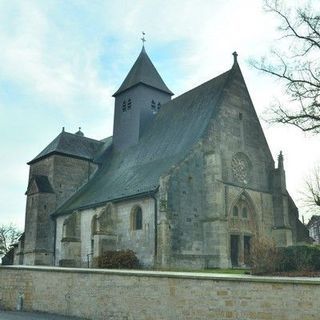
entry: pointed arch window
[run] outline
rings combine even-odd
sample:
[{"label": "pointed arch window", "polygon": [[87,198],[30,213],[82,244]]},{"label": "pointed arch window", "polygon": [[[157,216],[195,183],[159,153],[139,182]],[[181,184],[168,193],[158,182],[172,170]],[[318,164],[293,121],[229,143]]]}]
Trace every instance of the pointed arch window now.
[{"label": "pointed arch window", "polygon": [[92,217],[91,224],[91,237],[93,237],[98,231],[97,219],[97,215],[95,215]]},{"label": "pointed arch window", "polygon": [[161,103],[159,102],[158,101],[157,107],[157,111],[159,111],[161,107]]},{"label": "pointed arch window", "polygon": [[245,219],[249,219],[250,213],[251,212],[249,208],[250,208],[248,201],[244,195],[241,195],[240,198],[234,206],[233,205],[232,211],[230,214],[235,218]]},{"label": "pointed arch window", "polygon": [[248,210],[246,206],[243,206],[242,209],[242,217],[244,218],[248,218]]},{"label": "pointed arch window", "polygon": [[127,111],[127,105],[125,99],[122,104],[122,110],[123,112]]},{"label": "pointed arch window", "polygon": [[131,215],[131,229],[134,230],[142,230],[143,226],[143,221],[142,210],[140,206],[137,206],[133,208]]}]

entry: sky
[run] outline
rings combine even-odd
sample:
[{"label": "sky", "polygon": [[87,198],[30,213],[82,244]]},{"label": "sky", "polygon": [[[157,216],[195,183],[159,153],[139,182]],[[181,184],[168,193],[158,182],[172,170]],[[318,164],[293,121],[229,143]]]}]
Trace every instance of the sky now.
[{"label": "sky", "polygon": [[[262,1],[258,0],[177,0],[173,1],[161,0],[112,1],[106,0],[0,0],[0,164],[0,224],[16,224],[20,229],[24,229],[25,208],[28,168],[27,162],[31,160],[61,132],[61,128],[73,133],[80,127],[87,137],[99,139],[112,135],[114,100],[111,95],[118,89],[137,57],[141,49],[141,31],[146,33],[146,51],[167,85],[177,96],[190,89],[230,69],[233,62],[232,52],[237,51],[240,66],[274,158],[283,150],[288,190],[299,206],[305,179],[320,158],[320,137],[304,133],[293,127],[280,125],[272,126],[263,120],[276,96],[283,95],[281,83],[251,67],[248,61],[267,55],[274,44],[282,46],[277,29],[278,21],[272,14],[263,11]],[[308,220],[310,214],[302,208],[302,212]],[[305,2],[291,0],[290,5]]]}]

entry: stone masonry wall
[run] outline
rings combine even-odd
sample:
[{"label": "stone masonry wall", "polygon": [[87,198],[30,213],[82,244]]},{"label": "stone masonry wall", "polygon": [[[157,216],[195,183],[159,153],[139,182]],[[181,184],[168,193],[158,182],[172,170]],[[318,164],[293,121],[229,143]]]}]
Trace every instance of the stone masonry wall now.
[{"label": "stone masonry wall", "polygon": [[54,172],[52,181],[52,185],[55,191],[57,199],[57,207],[60,205],[66,200],[88,181],[96,169],[96,165],[91,163],[86,160],[63,156],[57,155],[53,155],[54,165]]},{"label": "stone masonry wall", "polygon": [[29,181],[33,175],[46,175],[55,193],[46,193],[32,194],[28,195],[27,200],[25,230],[25,242],[24,259],[23,263],[29,265],[52,265],[53,261],[54,237],[54,222],[50,218],[50,214],[54,212],[56,208],[80,188],[85,183],[86,183],[92,174],[96,169],[96,165],[84,160],[58,155],[54,155],[41,160],[35,163],[30,166]]},{"label": "stone masonry wall", "polygon": [[[142,264],[149,267],[154,265],[154,243],[155,239],[154,222],[154,200],[151,198],[140,198],[142,199],[129,200],[112,204],[114,212],[110,227],[111,231],[106,234],[114,238],[114,244],[108,249],[113,250],[124,250],[129,249],[134,251]],[[80,266],[87,266],[91,260],[95,250],[92,246],[92,241],[93,237],[91,228],[92,220],[95,215],[99,216],[101,212],[107,205],[93,209],[87,209],[80,212],[80,218],[81,230],[80,234],[81,242],[81,262]],[[62,245],[61,241],[64,236],[62,233],[63,229],[63,223],[69,216],[61,216],[57,218],[56,239],[56,259],[55,264],[59,266],[59,260],[68,258],[63,255]],[[132,230],[130,223],[131,210],[136,206],[140,206],[142,210],[142,223],[143,225],[141,230]],[[98,245],[95,241],[94,246]]]},{"label": "stone masonry wall", "polygon": [[52,268],[48,267],[15,267],[0,267],[0,307],[6,309],[15,309],[20,296],[24,299],[23,310],[30,311],[40,311],[75,316],[79,316],[89,319],[140,319],[176,319],[218,319],[222,320],[231,319],[259,319],[304,320],[319,319],[319,306],[320,280],[307,278],[281,278],[190,273],[105,270]]}]

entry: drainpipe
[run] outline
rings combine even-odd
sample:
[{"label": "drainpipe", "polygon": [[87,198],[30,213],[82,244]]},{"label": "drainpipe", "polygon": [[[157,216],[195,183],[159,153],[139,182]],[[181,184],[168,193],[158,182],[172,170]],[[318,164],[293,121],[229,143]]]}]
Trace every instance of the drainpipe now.
[{"label": "drainpipe", "polygon": [[150,193],[151,198],[153,198],[154,202],[154,233],[155,237],[154,242],[154,264],[156,261],[158,249],[157,246],[157,236],[158,232],[157,227],[157,200],[154,194],[155,193]]},{"label": "drainpipe", "polygon": [[57,219],[52,217],[51,217],[54,221],[54,235],[53,250],[53,266],[55,266],[56,256],[56,239],[57,223]]}]

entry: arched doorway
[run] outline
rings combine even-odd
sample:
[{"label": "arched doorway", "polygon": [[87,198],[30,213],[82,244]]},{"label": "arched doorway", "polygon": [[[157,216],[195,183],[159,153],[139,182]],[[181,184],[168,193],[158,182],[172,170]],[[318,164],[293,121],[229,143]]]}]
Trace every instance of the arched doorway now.
[{"label": "arched doorway", "polygon": [[250,266],[251,257],[250,257],[253,239],[257,231],[256,216],[255,210],[251,199],[247,192],[244,191],[237,197],[231,206],[229,212],[228,220],[229,234],[229,250],[231,266],[234,267]]}]

